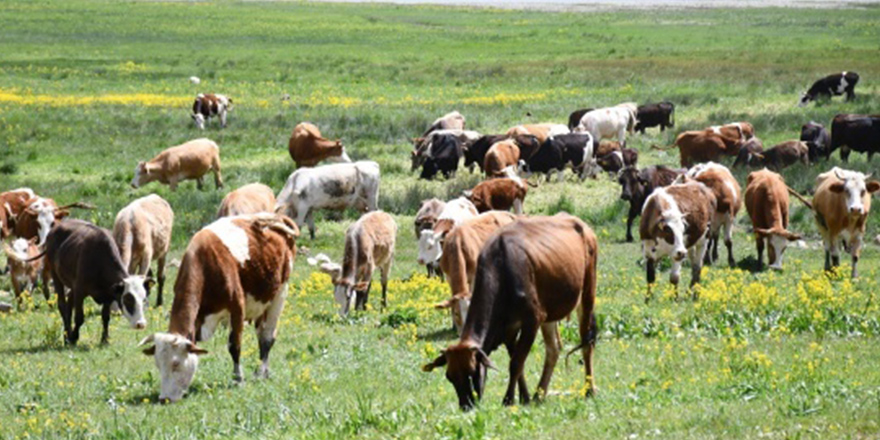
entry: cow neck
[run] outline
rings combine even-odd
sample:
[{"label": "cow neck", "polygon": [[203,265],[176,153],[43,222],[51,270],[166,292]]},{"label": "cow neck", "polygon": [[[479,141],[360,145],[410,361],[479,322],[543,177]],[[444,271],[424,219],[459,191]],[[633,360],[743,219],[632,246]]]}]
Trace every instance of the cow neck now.
[{"label": "cow neck", "polygon": [[483,303],[479,301],[473,301],[468,311],[468,317],[463,329],[460,341],[462,345],[471,345],[479,347],[482,351],[488,355],[500,346],[504,339],[504,317],[496,311],[494,301]]},{"label": "cow neck", "polygon": [[175,298],[170,315],[169,329],[169,333],[181,335],[196,343],[196,322],[199,310],[199,298],[195,295],[175,295]]}]

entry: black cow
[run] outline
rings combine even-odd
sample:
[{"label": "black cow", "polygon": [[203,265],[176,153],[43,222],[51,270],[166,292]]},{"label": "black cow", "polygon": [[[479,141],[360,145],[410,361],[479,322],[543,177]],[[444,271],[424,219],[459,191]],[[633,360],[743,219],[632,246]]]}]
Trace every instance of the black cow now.
[{"label": "black cow", "polygon": [[831,138],[828,132],[822,124],[811,121],[802,126],[800,140],[806,143],[809,149],[809,158],[810,162],[817,162],[820,156],[826,156],[825,151],[830,148],[831,142]]},{"label": "black cow", "polygon": [[641,214],[642,208],[646,199],[656,188],[668,186],[680,175],[685,173],[687,169],[674,169],[659,165],[649,167],[639,170],[634,167],[627,167],[620,171],[618,181],[622,188],[620,199],[630,202],[630,208],[628,213],[626,239],[629,243],[633,241],[632,226],[634,219]]},{"label": "black cow", "polygon": [[624,148],[618,151],[612,151],[601,157],[597,158],[597,164],[605,171],[611,173],[616,173],[625,167],[630,166],[634,167],[637,166],[638,158],[638,151],[631,148]]},{"label": "black cow", "polygon": [[826,159],[836,149],[841,148],[840,157],[846,163],[851,151],[867,153],[869,162],[874,153],[880,153],[880,115],[839,114],[832,120],[831,137],[831,146],[826,152]]},{"label": "black cow", "polygon": [[571,113],[569,117],[568,124],[569,129],[572,130],[579,125],[583,116],[590,111],[594,110],[594,108],[586,108],[582,109],[579,109]]},{"label": "black cow", "polygon": [[846,94],[846,101],[852,100],[855,96],[854,89],[859,80],[859,75],[855,72],[845,72],[833,74],[816,81],[802,96],[799,103],[801,107],[807,105],[810,101],[814,101],[820,98],[829,99],[833,96],[838,96]]},{"label": "black cow", "polygon": [[423,164],[422,171],[420,178],[425,179],[432,179],[438,172],[442,172],[445,177],[448,178],[454,175],[458,167],[459,162],[462,156],[462,145],[456,137],[450,134],[432,134],[431,149],[427,152],[428,156]]},{"label": "black cow", "polygon": [[481,137],[468,147],[464,149],[464,166],[468,168],[472,171],[475,164],[479,166],[480,170],[482,171],[485,156],[490,147],[497,142],[509,138],[505,133],[501,135],[485,135]]},{"label": "black cow", "polygon": [[[58,297],[58,307],[64,326],[66,344],[75,345],[79,337],[79,330],[84,320],[83,303],[88,296],[102,306],[103,331],[101,342],[108,343],[108,329],[112,303],[116,303],[133,328],[142,329],[146,327],[144,308],[146,297],[153,280],[139,275],[130,276],[121,258],[116,244],[109,231],[82,220],[64,220],[51,229],[46,240],[46,260]],[[71,311],[75,311],[74,326],[71,331]]]},{"label": "black cow", "polygon": [[520,167],[522,171],[533,173],[546,173],[548,182],[551,178],[550,173],[555,170],[558,174],[558,180],[563,181],[563,170],[570,164],[575,171],[582,179],[586,177],[592,158],[592,136],[588,134],[565,134],[549,138],[545,141],[537,152],[527,159],[521,159]]},{"label": "black cow", "polygon": [[638,107],[637,112],[637,123],[634,130],[644,134],[647,128],[659,126],[662,133],[668,127],[674,127],[674,106],[671,102],[663,101],[664,102],[643,105]]}]

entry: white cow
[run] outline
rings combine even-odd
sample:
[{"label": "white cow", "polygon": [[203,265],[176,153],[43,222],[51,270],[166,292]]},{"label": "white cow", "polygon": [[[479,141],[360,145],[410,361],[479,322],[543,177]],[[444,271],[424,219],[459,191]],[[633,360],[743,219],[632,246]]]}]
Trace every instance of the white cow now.
[{"label": "white cow", "polygon": [[418,263],[423,265],[432,264],[437,264],[442,254],[442,241],[446,234],[454,227],[466,220],[477,216],[478,212],[475,206],[471,201],[464,197],[460,197],[447,203],[438,218],[433,229],[421,231],[418,244]]},{"label": "white cow", "polygon": [[575,133],[590,132],[596,140],[608,139],[616,137],[621,144],[625,144],[627,131],[632,133],[637,122],[637,106],[633,103],[624,103],[613,107],[602,108],[591,111],[585,114],[582,118],[579,125],[573,129]]}]

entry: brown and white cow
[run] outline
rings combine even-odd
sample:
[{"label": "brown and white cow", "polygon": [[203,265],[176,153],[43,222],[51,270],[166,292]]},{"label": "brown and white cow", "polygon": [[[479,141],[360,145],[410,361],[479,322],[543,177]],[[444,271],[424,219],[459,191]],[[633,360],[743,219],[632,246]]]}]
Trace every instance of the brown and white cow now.
[{"label": "brown and white cow", "polygon": [[199,138],[165,150],[149,161],[140,161],[135,169],[134,177],[131,184],[135,189],[154,181],[169,185],[171,190],[175,192],[179,182],[192,179],[196,180],[198,189],[203,189],[203,177],[208,171],[213,171],[216,188],[222,188],[221,168],[219,146],[213,141],[206,138]]},{"label": "brown and white cow", "polygon": [[319,265],[320,270],[330,275],[334,286],[334,298],[340,307],[339,314],[343,317],[347,316],[352,302],[355,302],[355,310],[365,310],[372,281],[373,272],[378,268],[381,274],[382,296],[382,308],[387,307],[387,283],[395,249],[397,224],[390,215],[382,211],[374,211],[364,215],[347,229],[345,236],[344,254],[341,265],[333,262],[324,253],[308,260],[310,265]]},{"label": "brown and white cow", "polygon": [[194,377],[198,364],[198,355],[207,354],[195,344],[211,338],[220,323],[228,323],[230,328],[228,348],[234,364],[233,375],[236,381],[242,381],[240,358],[242,333],[246,320],[255,323],[258,340],[261,364],[255,372],[256,377],[269,377],[268,356],[275,341],[277,328],[288,290],[288,282],[296,254],[295,241],[300,232],[292,220],[282,215],[260,213],[233,217],[224,217],[205,227],[193,236],[184,254],[174,288],[175,294],[167,333],[157,333],[147,337],[139,345],[155,344],[143,350],[146,355],[153,356],[161,377],[160,400],[178,401],[186,392]]},{"label": "brown and white cow", "polygon": [[222,127],[226,128],[227,118],[227,113],[233,110],[233,100],[221,94],[203,94],[199,93],[193,104],[191,117],[198,128],[204,130],[207,119],[215,116],[219,118]]},{"label": "brown and white cow", "polygon": [[465,117],[457,111],[453,111],[436,119],[428,128],[424,133],[422,137],[426,137],[432,132],[440,130],[449,130],[453,129],[460,130],[465,130],[466,121]]},{"label": "brown and white cow", "polygon": [[442,254],[442,249],[445,236],[448,233],[456,226],[466,220],[478,216],[478,211],[474,204],[465,197],[459,197],[448,202],[444,206],[431,229],[423,229],[419,234],[417,260],[419,264],[432,265],[436,267],[437,272],[442,275],[442,271],[439,270],[439,261]]},{"label": "brown and white cow", "polygon": [[732,250],[732,229],[737,215],[742,205],[742,192],[739,184],[727,167],[713,162],[699,164],[687,171],[687,176],[704,184],[713,192],[716,202],[716,209],[712,224],[710,239],[710,247],[711,255],[707,254],[706,263],[716,262],[718,258],[718,245],[720,230],[724,228],[724,241],[728,251],[728,263],[730,267],[735,267],[735,262]]},{"label": "brown and white cow", "polygon": [[[414,221],[414,227],[416,240],[420,240],[422,231],[429,231],[433,229],[439,217],[444,210],[446,203],[436,198],[426,200],[422,201],[420,208],[417,212]],[[436,262],[436,261],[426,263],[427,275],[430,277],[436,274],[443,279],[443,274]]]},{"label": "brown and white cow", "polygon": [[63,219],[70,215],[70,208],[95,209],[95,207],[85,203],[79,202],[59,207],[56,202],[52,199],[37,196],[29,199],[25,203],[25,207],[18,215],[15,220],[13,234],[18,237],[28,239],[35,237],[40,237],[37,244],[41,247],[44,244],[47,236],[53,226]]},{"label": "brown and white cow", "polygon": [[555,216],[520,219],[502,228],[488,240],[479,255],[470,307],[459,341],[445,349],[438,358],[423,367],[423,371],[429,372],[438,367],[446,366],[446,377],[454,386],[461,409],[469,411],[482,396],[488,368],[495,368],[488,356],[503,343],[510,355],[509,379],[503,405],[513,405],[517,387],[521,403],[528,403],[530,398],[524,372],[524,365],[539,330],[543,336],[546,353],[543,370],[535,397],[540,400],[545,396],[562,347],[557,324],[577,308],[579,319],[580,347],[583,355],[588,395],[594,392],[594,377],[592,358],[596,329],[594,310],[597,282],[598,243],[594,232],[581,220],[564,213]]},{"label": "brown and white cow", "polygon": [[480,214],[490,210],[499,210],[506,211],[512,208],[514,213],[519,214],[523,214],[523,206],[524,200],[527,194],[527,182],[523,179],[515,175],[515,172],[510,172],[513,168],[507,167],[505,173],[508,177],[493,179],[481,182],[471,190],[463,192],[464,196],[472,202]]},{"label": "brown and white cow", "polygon": [[488,150],[484,159],[483,169],[487,177],[498,177],[504,168],[511,166],[517,166],[520,159],[520,150],[515,141],[511,139],[507,139],[496,143]]},{"label": "brown and white cow", "polygon": [[252,183],[243,186],[227,194],[222,201],[217,214],[218,218],[229,216],[234,216],[248,214],[253,214],[262,212],[269,213],[274,212],[276,201],[275,195],[270,187],[260,183]]},{"label": "brown and white cow", "polygon": [[20,296],[24,291],[33,292],[41,279],[45,300],[50,300],[49,282],[50,272],[45,268],[44,259],[39,257],[40,251],[36,244],[37,236],[29,240],[18,238],[10,243],[2,242],[2,247],[7,256],[10,270],[10,276],[16,301],[21,307]]},{"label": "brown and white cow", "polygon": [[500,228],[516,220],[516,216],[508,212],[498,211],[490,211],[463,222],[446,235],[442,249],[442,254],[440,258],[440,268],[446,276],[451,292],[452,298],[434,306],[441,309],[451,308],[454,327],[460,331],[466,318],[470,300],[471,292],[470,288],[473,284],[479,254],[484,244],[492,234]]},{"label": "brown and white cow", "polygon": [[750,139],[755,136],[755,131],[753,125],[747,122],[735,122],[722,125],[709,127],[705,130],[735,141],[745,141]]},{"label": "brown and white cow", "polygon": [[[680,272],[683,260],[688,256],[692,270],[691,286],[700,282],[700,274],[704,257],[708,249],[712,220],[716,210],[715,197],[710,189],[701,183],[687,179],[685,183],[677,183],[664,188],[657,188],[646,200],[642,212],[639,232],[645,256],[649,298],[652,286],[656,279],[656,265],[658,260],[665,256],[671,257],[673,262],[670,274],[670,282],[677,286],[680,280]],[[694,300],[697,294],[694,290]]]},{"label": "brown and white cow", "polygon": [[744,194],[746,207],[752,223],[757,249],[759,270],[763,269],[763,253],[766,244],[768,251],[768,262],[772,269],[782,270],[783,256],[789,241],[799,240],[802,236],[788,231],[789,221],[789,198],[788,189],[781,175],[768,170],[764,169],[749,174],[746,189]]},{"label": "brown and white cow", "polygon": [[12,234],[15,224],[16,219],[25,208],[27,201],[36,197],[34,191],[29,188],[20,188],[13,190],[7,191],[0,193],[0,239],[4,239]]},{"label": "brown and white cow", "polygon": [[873,180],[869,181],[870,175],[835,167],[827,172],[820,174],[816,180],[817,186],[812,203],[818,229],[823,238],[825,249],[825,269],[829,270],[839,265],[839,246],[842,238],[847,242],[846,250],[852,255],[852,278],[858,278],[857,266],[863,241],[866,225],[870,211],[872,194],[880,191],[880,182]]},{"label": "brown and white cow", "polygon": [[542,144],[549,138],[559,135],[571,133],[571,130],[565,124],[547,123],[540,123],[536,124],[523,124],[512,127],[506,131],[507,136],[526,135],[530,135],[534,136],[538,139],[538,143]]},{"label": "brown and white cow", "polygon": [[116,217],[113,230],[113,237],[118,247],[124,265],[127,269],[129,274],[136,274],[152,278],[150,265],[153,260],[157,261],[156,279],[157,283],[157,294],[156,305],[160,307],[163,303],[163,293],[165,278],[165,267],[167,254],[171,243],[174,214],[169,203],[155,193],[134,201],[120,211]]},{"label": "brown and white cow", "polygon": [[302,122],[297,124],[289,140],[288,149],[289,153],[297,168],[304,167],[312,167],[324,160],[331,160],[334,162],[352,162],[347,154],[341,140],[330,141],[322,136],[318,127],[311,123],[307,122]]}]

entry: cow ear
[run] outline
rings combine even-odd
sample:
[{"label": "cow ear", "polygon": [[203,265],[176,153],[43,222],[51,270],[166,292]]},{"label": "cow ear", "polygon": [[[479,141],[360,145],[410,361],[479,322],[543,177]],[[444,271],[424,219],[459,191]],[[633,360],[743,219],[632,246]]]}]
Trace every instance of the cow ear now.
[{"label": "cow ear", "polygon": [[421,369],[424,372],[432,372],[435,368],[445,366],[447,362],[445,351],[432,362],[428,364],[423,365]]},{"label": "cow ear", "polygon": [[758,228],[754,228],[754,232],[760,237],[763,238],[772,235],[773,231],[769,229]]},{"label": "cow ear", "polygon": [[[139,342],[138,346],[141,346],[152,343],[155,339],[155,335],[151,334],[146,337]],[[157,348],[153,345],[142,350],[145,355],[151,356],[155,354],[155,349]]]},{"label": "cow ear", "polygon": [[155,345],[152,345],[142,350],[143,354],[147,355],[148,356],[153,356],[155,353],[156,348]]},{"label": "cow ear", "polygon": [[829,190],[835,193],[841,193],[844,191],[845,187],[845,182],[839,181],[841,182],[835,182],[830,185]]},{"label": "cow ear", "polygon": [[70,215],[70,211],[66,210],[59,210],[55,212],[55,216],[56,220],[59,220],[67,217]]},{"label": "cow ear", "polygon": [[880,182],[876,181],[870,181],[866,183],[866,188],[868,192],[873,193],[880,191]]},{"label": "cow ear", "polygon": [[148,292],[156,283],[156,281],[152,278],[146,278],[143,285],[144,285],[144,287]]},{"label": "cow ear", "polygon": [[800,234],[794,233],[784,229],[780,231],[777,231],[777,234],[782,237],[787,239],[789,241],[796,241],[801,239],[802,237]]}]

